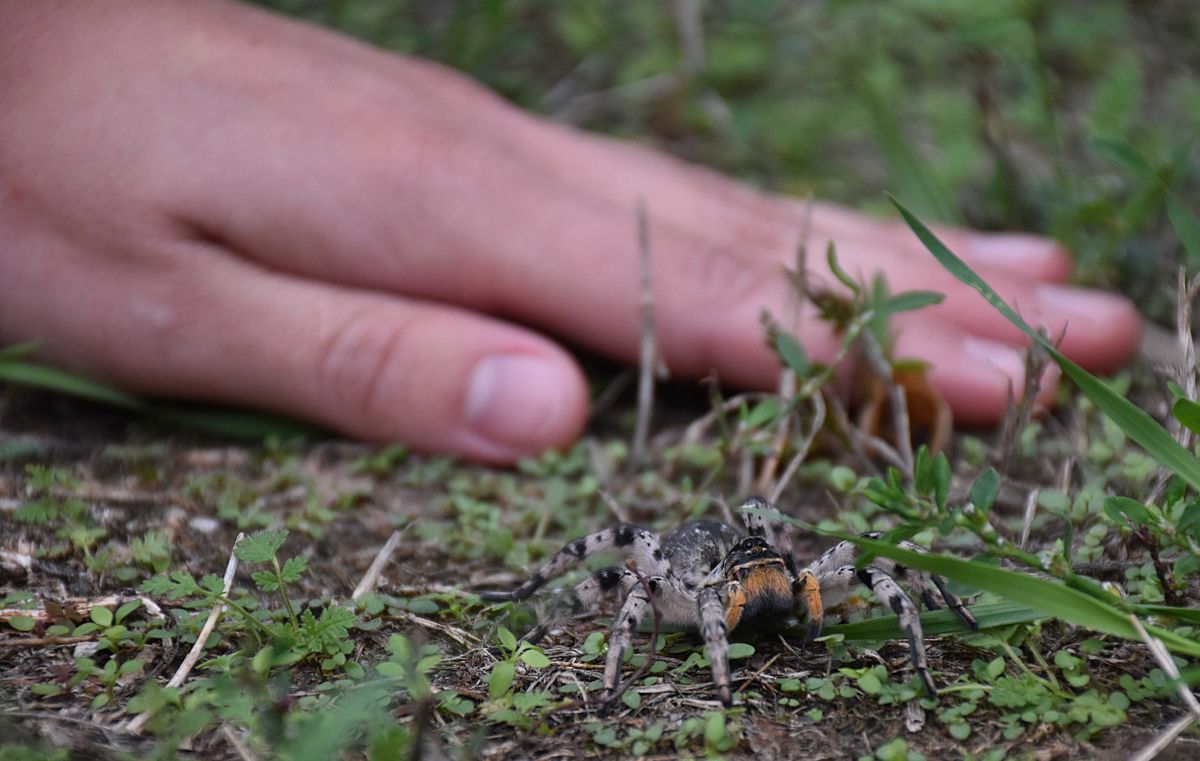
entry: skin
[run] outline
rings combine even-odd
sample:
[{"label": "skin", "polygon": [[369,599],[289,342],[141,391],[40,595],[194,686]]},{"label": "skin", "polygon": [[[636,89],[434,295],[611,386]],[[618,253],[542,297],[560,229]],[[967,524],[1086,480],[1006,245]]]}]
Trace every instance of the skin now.
[{"label": "skin", "polygon": [[[647,149],[556,126],[519,111],[460,75],[428,62],[386,54],[338,35],[245,7],[214,2],[0,2],[0,343],[38,339],[46,359],[145,393],[235,403],[298,415],[362,439],[405,441],[419,448],[503,463],[575,439],[587,419],[587,388],[577,364],[557,338],[633,363],[638,353],[638,281],[634,207],[641,197],[650,208],[658,342],[672,376],[698,377],[711,372],[733,385],[770,389],[777,382],[778,362],[763,345],[759,314],[765,308],[784,320],[795,311],[781,269],[793,259],[805,211],[799,202],[769,195]],[[951,280],[905,228],[830,205],[815,204],[808,234],[810,252],[835,240],[843,266],[858,277],[884,271],[893,291],[917,288],[946,292],[943,305],[898,319],[897,355],[928,359],[934,383],[964,423],[994,423],[1021,382],[1021,336],[973,292]],[[1046,238],[940,229],[943,239],[1028,317],[1062,335],[1062,350],[1089,369],[1109,370],[1122,364],[1138,346],[1141,322],[1131,304],[1113,295],[1065,286],[1071,258]],[[816,358],[832,358],[837,339],[806,310],[800,317],[799,337]],[[832,282],[822,263],[811,262],[813,282]]]}]

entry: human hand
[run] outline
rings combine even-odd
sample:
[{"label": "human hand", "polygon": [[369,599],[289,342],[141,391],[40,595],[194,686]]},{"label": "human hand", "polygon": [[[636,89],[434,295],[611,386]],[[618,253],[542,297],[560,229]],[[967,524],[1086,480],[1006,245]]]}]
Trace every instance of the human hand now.
[{"label": "human hand", "polygon": [[[759,313],[787,316],[790,296],[781,268],[792,261],[804,214],[802,204],[757,193],[731,180],[636,146],[576,132],[529,117],[461,77],[434,64],[385,54],[336,35],[249,8],[221,3],[89,2],[0,4],[0,341],[39,339],[49,360],[148,393],[238,403],[302,416],[355,436],[502,462],[574,439],[586,419],[587,389],[576,363],[548,334],[630,362],[637,359],[638,279],[634,210],[638,197],[650,208],[657,337],[664,361],[676,377],[712,373],[737,386],[772,387],[779,363],[763,344]],[[892,290],[931,289],[948,294],[942,306],[898,318],[897,353],[931,361],[931,379],[963,422],[987,423],[1003,414],[1010,387],[1021,388],[1021,336],[976,295],[944,273],[905,228],[818,203],[809,228],[810,251],[835,240],[844,269],[858,276],[884,271]],[[1131,305],[1116,296],[1063,286],[1071,261],[1058,246],[1042,238],[942,230],[943,239],[1025,314],[1064,336],[1063,352],[1091,369],[1114,369],[1136,349],[1141,323]],[[837,341],[827,327],[807,315],[799,337],[815,358],[830,359]],[[816,260],[812,276],[829,278]]]}]

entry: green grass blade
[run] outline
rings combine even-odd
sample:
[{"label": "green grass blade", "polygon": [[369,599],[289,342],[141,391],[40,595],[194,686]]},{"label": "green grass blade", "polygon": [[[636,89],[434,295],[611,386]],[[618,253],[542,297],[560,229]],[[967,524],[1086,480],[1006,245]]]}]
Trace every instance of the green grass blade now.
[{"label": "green grass blade", "polygon": [[[1024,606],[1045,617],[1054,618],[1090,629],[1137,641],[1142,640],[1126,613],[1111,604],[1055,581],[1023,573],[943,555],[913,552],[888,543],[835,532],[821,532],[850,541],[874,554],[890,558],[911,567],[937,574],[983,591],[987,591]],[[1200,643],[1147,624],[1146,629],[1162,640],[1169,649],[1185,655],[1200,656]]]},{"label": "green grass blade", "polygon": [[1200,262],[1200,222],[1195,214],[1178,195],[1171,193],[1167,199],[1167,210],[1168,218],[1186,252],[1188,261],[1194,266]]},{"label": "green grass blade", "polygon": [[1200,625],[1200,609],[1185,608],[1181,607],[1157,604],[1144,604],[1136,606],[1138,613],[1176,619],[1192,625]]},{"label": "green grass blade", "polygon": [[10,359],[0,360],[0,381],[58,392],[135,411],[145,411],[147,407],[146,403],[134,396],[102,383],[57,369],[33,363]]},{"label": "green grass blade", "polygon": [[907,198],[912,198],[924,214],[931,216],[942,222],[951,223],[959,221],[957,208],[950,193],[925,169],[923,160],[918,156],[906,134],[905,125],[895,104],[886,97],[882,85],[870,76],[863,78],[861,92],[871,120],[877,142],[889,168],[892,183]]},{"label": "green grass blade", "polygon": [[192,430],[234,438],[260,441],[270,436],[292,437],[313,435],[319,429],[298,421],[270,414],[152,403],[103,383],[55,368],[20,360],[36,348],[36,344],[26,343],[0,349],[0,381],[64,394],[117,407],[146,415],[151,418]]},{"label": "green grass blade", "polygon": [[[823,628],[823,634],[840,634],[848,641],[873,641],[906,637],[898,623],[898,616],[888,615],[845,624],[830,625]],[[971,606],[970,610],[975,616],[982,630],[1032,622],[1048,617],[1028,607],[1011,601],[997,602]],[[925,634],[931,636],[953,633],[969,633],[973,631],[963,623],[954,612],[948,609],[923,613],[921,617],[922,627]],[[805,632],[797,628],[796,633],[802,636]]]},{"label": "green grass blade", "polygon": [[1113,391],[1104,383],[1068,359],[1018,315],[990,286],[953,253],[918,219],[893,197],[893,202],[908,225],[944,268],[962,282],[977,291],[997,310],[1032,339],[1044,347],[1066,375],[1128,436],[1166,467],[1182,478],[1194,488],[1200,491],[1200,462],[1149,415]]},{"label": "green grass blade", "polygon": [[1092,150],[1110,163],[1131,175],[1145,180],[1152,179],[1157,179],[1157,172],[1145,158],[1126,142],[1103,138],[1095,138],[1090,141]]},{"label": "green grass blade", "polygon": [[315,427],[286,417],[262,413],[194,407],[155,405],[148,410],[151,417],[189,429],[232,438],[260,441],[272,436],[288,438],[314,435],[320,430]]},{"label": "green grass blade", "polygon": [[35,355],[40,345],[38,341],[28,341],[14,344],[0,349],[0,360],[12,360],[23,359]]}]

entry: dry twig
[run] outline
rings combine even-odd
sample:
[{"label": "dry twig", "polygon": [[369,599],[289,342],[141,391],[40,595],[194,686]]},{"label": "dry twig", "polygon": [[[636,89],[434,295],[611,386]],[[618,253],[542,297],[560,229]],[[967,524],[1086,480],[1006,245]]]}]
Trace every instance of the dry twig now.
[{"label": "dry twig", "polygon": [[377,584],[384,568],[389,561],[396,548],[402,535],[403,530],[395,530],[379,551],[364,575],[359,582],[352,593],[351,600],[357,600],[363,595],[373,590]]},{"label": "dry twig", "polygon": [[[207,641],[225,608],[225,604],[222,600],[214,606],[197,637],[196,642],[166,686],[168,688],[177,688],[184,682],[201,655]],[[235,551],[238,544],[244,537],[245,533],[239,533],[234,542],[227,564],[223,580],[222,598],[227,598],[230,593],[238,565],[238,561]],[[151,712],[147,711],[133,718],[126,727],[128,731],[135,734],[139,733],[151,716]]]},{"label": "dry twig", "polygon": [[647,212],[644,202],[639,199],[637,207],[637,221],[639,252],[640,290],[639,306],[641,327],[638,391],[638,412],[630,459],[631,467],[636,469],[642,465],[649,431],[654,398],[654,381],[657,359],[654,331],[654,308],[651,269],[651,260]]},{"label": "dry twig", "polygon": [[889,398],[889,405],[892,415],[896,446],[895,452],[899,459],[899,467],[908,483],[914,478],[914,455],[906,392],[903,386],[895,381],[891,364],[889,363],[879,342],[869,330],[864,330],[859,339],[863,348],[863,354],[871,368],[885,388]]},{"label": "dry twig", "polygon": [[821,429],[824,423],[826,412],[823,394],[818,390],[812,397],[813,416],[811,424],[803,440],[772,490],[768,499],[772,503],[776,503],[805,459],[817,434]]}]

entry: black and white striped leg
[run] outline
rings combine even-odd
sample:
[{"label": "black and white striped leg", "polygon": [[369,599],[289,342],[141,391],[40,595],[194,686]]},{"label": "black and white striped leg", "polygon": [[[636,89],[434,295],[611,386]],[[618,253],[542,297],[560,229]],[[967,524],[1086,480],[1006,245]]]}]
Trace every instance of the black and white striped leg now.
[{"label": "black and white striped leg", "polygon": [[619,552],[635,562],[642,574],[659,576],[665,575],[669,568],[662,551],[659,538],[655,533],[631,524],[619,524],[610,528],[568,543],[527,580],[511,592],[483,592],[480,597],[489,601],[519,601],[527,598],[545,583],[561,575],[590,555],[611,550]]},{"label": "black and white striped leg", "polygon": [[851,565],[846,565],[822,576],[818,576],[825,604],[832,608],[849,597],[854,588],[860,583],[870,588],[877,600],[888,607],[897,615],[899,624],[908,641],[911,661],[927,693],[932,697],[936,697],[936,687],[929,672],[919,610],[910,597],[894,579],[878,567],[869,565],[857,570]]},{"label": "black and white striped leg", "polygon": [[732,704],[731,676],[728,660],[728,644],[727,605],[720,591],[714,587],[705,587],[700,592],[697,601],[700,619],[700,629],[705,643],[706,651],[710,663],[714,684],[719,698],[726,707]]},{"label": "black and white striped leg", "polygon": [[623,598],[637,582],[637,576],[627,569],[612,567],[605,567],[594,572],[574,587],[559,593],[550,607],[550,613],[542,618],[522,639],[536,644],[550,631],[564,622],[566,610],[580,611],[597,609],[606,599]]},{"label": "black and white striped leg", "polygon": [[774,511],[778,510],[769,502],[760,496],[750,496],[738,509],[749,535],[763,537],[781,555],[788,570],[794,575],[798,572],[798,565],[793,552],[791,536],[786,525],[778,520],[774,520],[752,510]]},{"label": "black and white striped leg", "polygon": [[620,678],[621,665],[626,652],[630,648],[633,633],[643,618],[652,611],[652,606],[645,587],[648,587],[651,594],[655,594],[661,588],[662,579],[658,577],[648,577],[644,586],[630,572],[628,577],[634,577],[635,586],[631,589],[613,623],[608,642],[608,649],[603,680],[605,701],[611,700],[615,694]]},{"label": "black and white striped leg", "polygon": [[[872,560],[872,565],[882,570],[913,591],[930,610],[937,610],[944,606],[950,608],[969,628],[978,630],[978,623],[964,603],[950,591],[944,579],[939,576],[906,566],[888,558],[878,556]],[[832,547],[808,567],[821,579],[846,565],[852,565],[859,552],[857,546],[847,540]],[[902,549],[918,553],[926,553],[924,548],[912,542],[902,541],[895,545]],[[882,532],[866,532],[863,537],[877,540],[883,537]],[[826,607],[835,607],[826,599]]]}]

